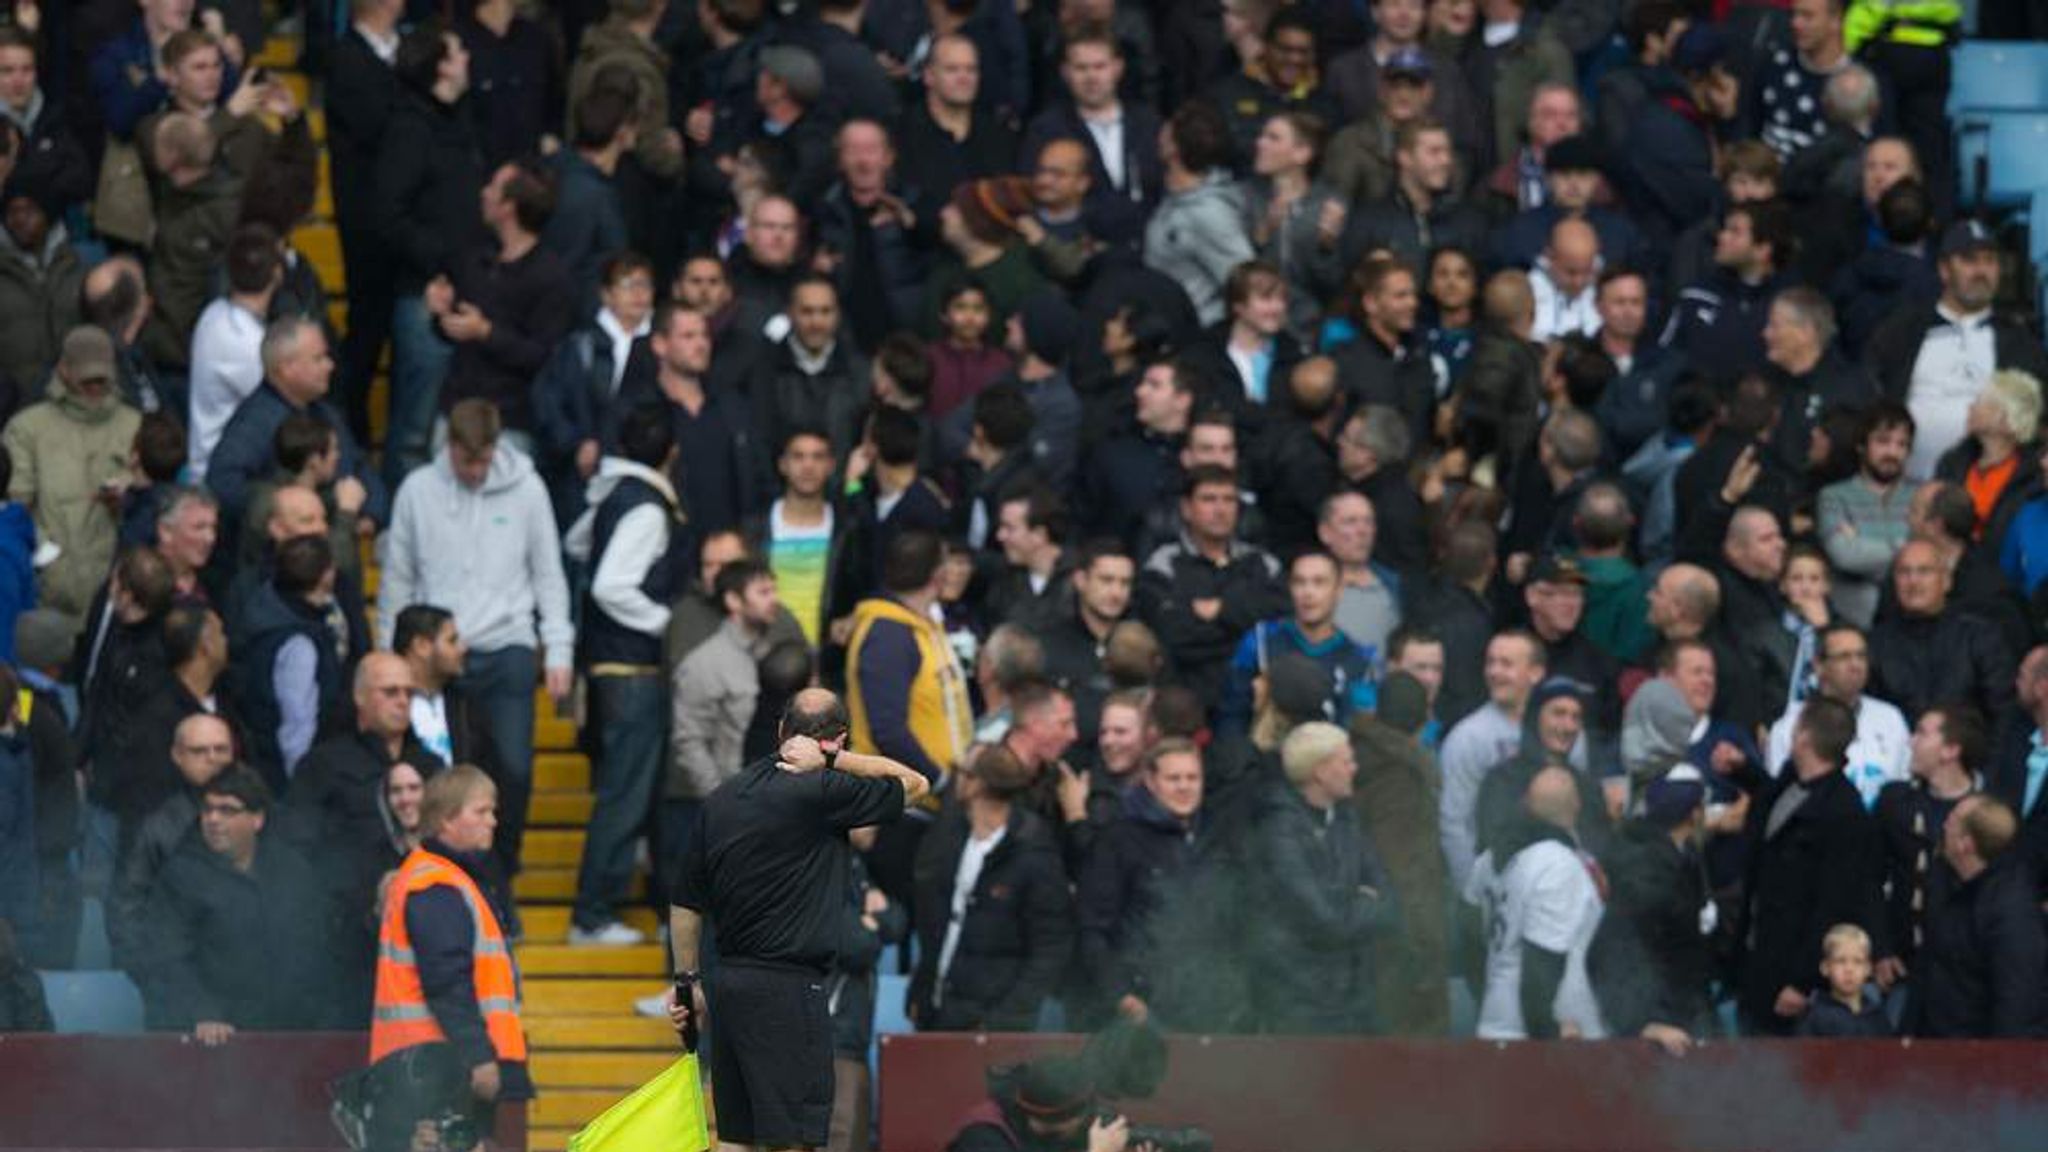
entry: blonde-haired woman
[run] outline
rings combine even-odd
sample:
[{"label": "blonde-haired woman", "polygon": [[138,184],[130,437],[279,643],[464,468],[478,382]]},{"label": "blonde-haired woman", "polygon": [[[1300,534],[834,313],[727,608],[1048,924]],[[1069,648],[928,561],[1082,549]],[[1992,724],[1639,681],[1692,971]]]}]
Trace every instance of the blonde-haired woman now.
[{"label": "blonde-haired woman", "polygon": [[1970,496],[1976,513],[1979,539],[1990,543],[1993,555],[1997,554],[2008,526],[2021,506],[2042,490],[2040,425],[2043,409],[2042,385],[2033,375],[2015,369],[1995,372],[1968,408],[1965,439],[1943,454],[1936,467],[1936,478],[1963,486]]}]

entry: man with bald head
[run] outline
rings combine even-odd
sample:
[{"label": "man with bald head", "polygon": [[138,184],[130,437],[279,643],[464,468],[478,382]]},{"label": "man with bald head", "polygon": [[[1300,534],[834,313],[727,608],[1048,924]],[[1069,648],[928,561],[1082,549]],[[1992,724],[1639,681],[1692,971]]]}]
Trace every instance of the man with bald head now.
[{"label": "man with bald head", "polygon": [[1532,335],[1538,341],[1547,342],[1570,333],[1594,335],[1602,324],[1596,304],[1596,284],[1603,264],[1600,237],[1591,224],[1582,218],[1566,217],[1553,224],[1548,243],[1530,273],[1530,287],[1534,297],[1535,317]]},{"label": "man with bald head", "polygon": [[1952,600],[1952,574],[1933,544],[1915,538],[1899,551],[1891,573],[1898,610],[1876,624],[1870,639],[1872,693],[1895,703],[1913,725],[1923,711],[1937,702],[1959,700],[1973,703],[1983,715],[2002,716],[2014,700],[2017,656],[1997,627],[1982,615],[1961,610]]},{"label": "man with bald head", "polygon": [[[307,755],[291,784],[287,826],[302,851],[323,861],[323,874],[354,925],[375,923],[371,914],[382,874],[396,864],[383,802],[383,783],[393,765],[407,763],[429,778],[448,766],[424,746],[412,732],[411,707],[417,684],[412,668],[404,657],[385,651],[365,653],[350,682],[354,719],[350,729],[323,740]],[[349,936],[343,948],[349,973],[362,975],[360,987],[348,986],[344,995],[360,998],[368,1011],[371,937],[367,930]]]},{"label": "man with bald head", "polygon": [[[1654,668],[1657,653],[1675,642],[1692,641],[1706,645],[1712,652],[1716,669],[1737,669],[1745,667],[1739,649],[1721,623],[1722,585],[1713,573],[1700,565],[1680,562],[1668,566],[1657,576],[1647,595],[1647,619],[1658,638],[1645,652],[1646,662]],[[1774,716],[1778,709],[1767,709],[1758,692],[1754,677],[1732,674],[1716,678],[1712,714],[1718,719],[1728,721],[1751,733]]]},{"label": "man with bald head", "polygon": [[1586,959],[1603,913],[1604,899],[1589,855],[1578,844],[1575,832],[1581,809],[1578,783],[1571,769],[1552,766],[1534,773],[1522,798],[1522,823],[1496,860],[1488,859],[1474,873],[1471,891],[1484,903],[1490,930],[1485,982],[1477,1033],[1481,1039],[1599,1038],[1607,1034],[1586,968]]},{"label": "man with bald head", "polygon": [[129,971],[145,989],[149,983],[142,950],[150,891],[167,860],[197,832],[200,791],[235,760],[234,734],[228,723],[218,716],[203,712],[190,715],[176,725],[167,753],[176,779],[172,790],[144,817],[122,860],[108,901],[107,924],[116,964]]},{"label": "man with bald head", "polygon": [[898,152],[890,131],[875,120],[858,118],[845,121],[836,136],[837,179],[815,207],[818,258],[838,289],[852,337],[863,351],[872,352],[889,332],[911,326],[923,301],[925,265],[937,240],[937,207],[924,190],[908,187],[898,178]]},{"label": "man with bald head", "polygon": [[[830,691],[809,688],[793,696],[780,723],[781,748],[724,782],[705,800],[698,832],[686,849],[669,915],[675,974],[691,995],[671,1008],[674,1023],[702,1027],[707,1000],[728,1023],[708,1030],[721,1141],[772,1148],[816,1147],[825,1145],[834,1083],[825,976],[834,963],[847,911],[850,830],[895,821],[929,790],[925,776],[894,760],[847,750],[850,722],[845,705]],[[716,923],[718,963],[707,988],[700,987],[700,942],[706,917]]]},{"label": "man with bald head", "polygon": [[118,380],[122,397],[143,413],[163,410],[167,394],[150,357],[138,344],[155,306],[142,264],[133,256],[113,255],[86,272],[81,291],[81,321],[105,330],[115,343]]},{"label": "man with bald head", "polygon": [[231,622],[239,622],[257,593],[274,575],[279,552],[290,540],[317,537],[327,540],[329,553],[334,559],[333,603],[345,626],[349,651],[362,652],[369,648],[369,626],[361,581],[352,566],[341,563],[341,549],[356,547],[353,537],[333,532],[324,501],[314,490],[294,483],[278,487],[272,495],[269,514],[263,523],[263,539],[243,551],[239,569],[226,595],[224,616]]}]

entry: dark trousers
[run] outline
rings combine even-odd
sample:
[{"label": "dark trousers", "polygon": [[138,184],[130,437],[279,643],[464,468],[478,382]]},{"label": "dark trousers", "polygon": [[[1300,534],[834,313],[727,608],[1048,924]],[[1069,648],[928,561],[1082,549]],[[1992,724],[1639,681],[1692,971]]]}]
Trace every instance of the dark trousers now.
[{"label": "dark trousers", "polygon": [[[930,825],[929,816],[913,810],[903,819],[879,826],[875,843],[866,856],[871,881],[893,901],[902,905],[915,924],[914,887],[914,866],[919,846]],[[910,949],[899,949],[904,972],[909,969]]]},{"label": "dark trousers", "polygon": [[590,694],[595,724],[600,728],[602,753],[594,767],[596,800],[587,830],[573,915],[574,926],[593,931],[618,918],[618,909],[628,898],[633,869],[635,841],[647,825],[660,777],[666,742],[668,706],[663,678],[657,674],[592,677]]},{"label": "dark trousers", "polygon": [[535,649],[524,646],[513,646],[490,651],[470,651],[460,688],[468,698],[482,708],[496,759],[500,797],[499,822],[493,850],[505,869],[508,880],[519,872],[520,853],[532,790],[535,689],[538,675]]},{"label": "dark trousers", "polygon": [[347,297],[347,329],[339,349],[338,402],[356,440],[367,447],[371,442],[369,415],[370,388],[389,339],[394,305],[394,269],[378,238],[366,222],[351,218],[341,221],[340,232]]},{"label": "dark trousers", "polygon": [[1896,130],[1910,141],[1921,162],[1936,218],[1949,218],[1954,208],[1956,174],[1945,104],[1951,80],[1951,49],[1905,44],[1879,39],[1865,47],[1863,61],[1888,82],[1896,120]]}]

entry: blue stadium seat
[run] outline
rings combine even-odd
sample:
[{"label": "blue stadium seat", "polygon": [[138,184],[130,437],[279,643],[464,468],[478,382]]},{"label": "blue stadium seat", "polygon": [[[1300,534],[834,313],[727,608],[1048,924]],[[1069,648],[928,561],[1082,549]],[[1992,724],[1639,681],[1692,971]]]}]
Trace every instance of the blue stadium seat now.
[{"label": "blue stadium seat", "polygon": [[2018,111],[2048,110],[2048,44],[2004,41],[1965,41],[1954,48],[1951,86],[1947,106],[1951,118],[1979,111],[2005,110]]},{"label": "blue stadium seat", "polygon": [[45,971],[39,973],[57,1032],[61,1034],[135,1034],[144,1031],[144,1008],[140,992],[125,973],[117,970]]},{"label": "blue stadium seat", "polygon": [[875,1032],[877,1036],[888,1034],[907,1034],[915,1031],[906,1013],[907,992],[910,980],[907,976],[884,973],[879,977],[876,995],[876,1011]]},{"label": "blue stadium seat", "polygon": [[[2048,188],[2048,106],[2037,112],[1993,112],[1964,121],[1959,130],[1957,156],[1962,208],[1973,211],[1981,195],[1984,204],[1990,208],[2009,209],[2029,206],[2037,189]],[[1983,187],[1979,189],[1979,161],[1985,161]]]},{"label": "blue stadium seat", "polygon": [[2035,189],[2032,194],[2028,219],[2029,224],[2028,258],[2037,267],[2048,262],[2048,184]]}]

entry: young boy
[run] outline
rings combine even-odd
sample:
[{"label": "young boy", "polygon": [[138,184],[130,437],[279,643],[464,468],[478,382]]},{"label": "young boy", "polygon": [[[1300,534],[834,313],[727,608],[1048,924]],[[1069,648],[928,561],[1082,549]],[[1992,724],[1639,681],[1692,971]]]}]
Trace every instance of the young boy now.
[{"label": "young boy", "polygon": [[1823,958],[1819,969],[1828,984],[1824,994],[1812,997],[1807,1014],[1800,1021],[1796,1034],[1801,1037],[1840,1038],[1887,1038],[1895,1033],[1875,990],[1866,987],[1872,974],[1871,940],[1865,930],[1853,924],[1837,924],[1823,938]]}]

